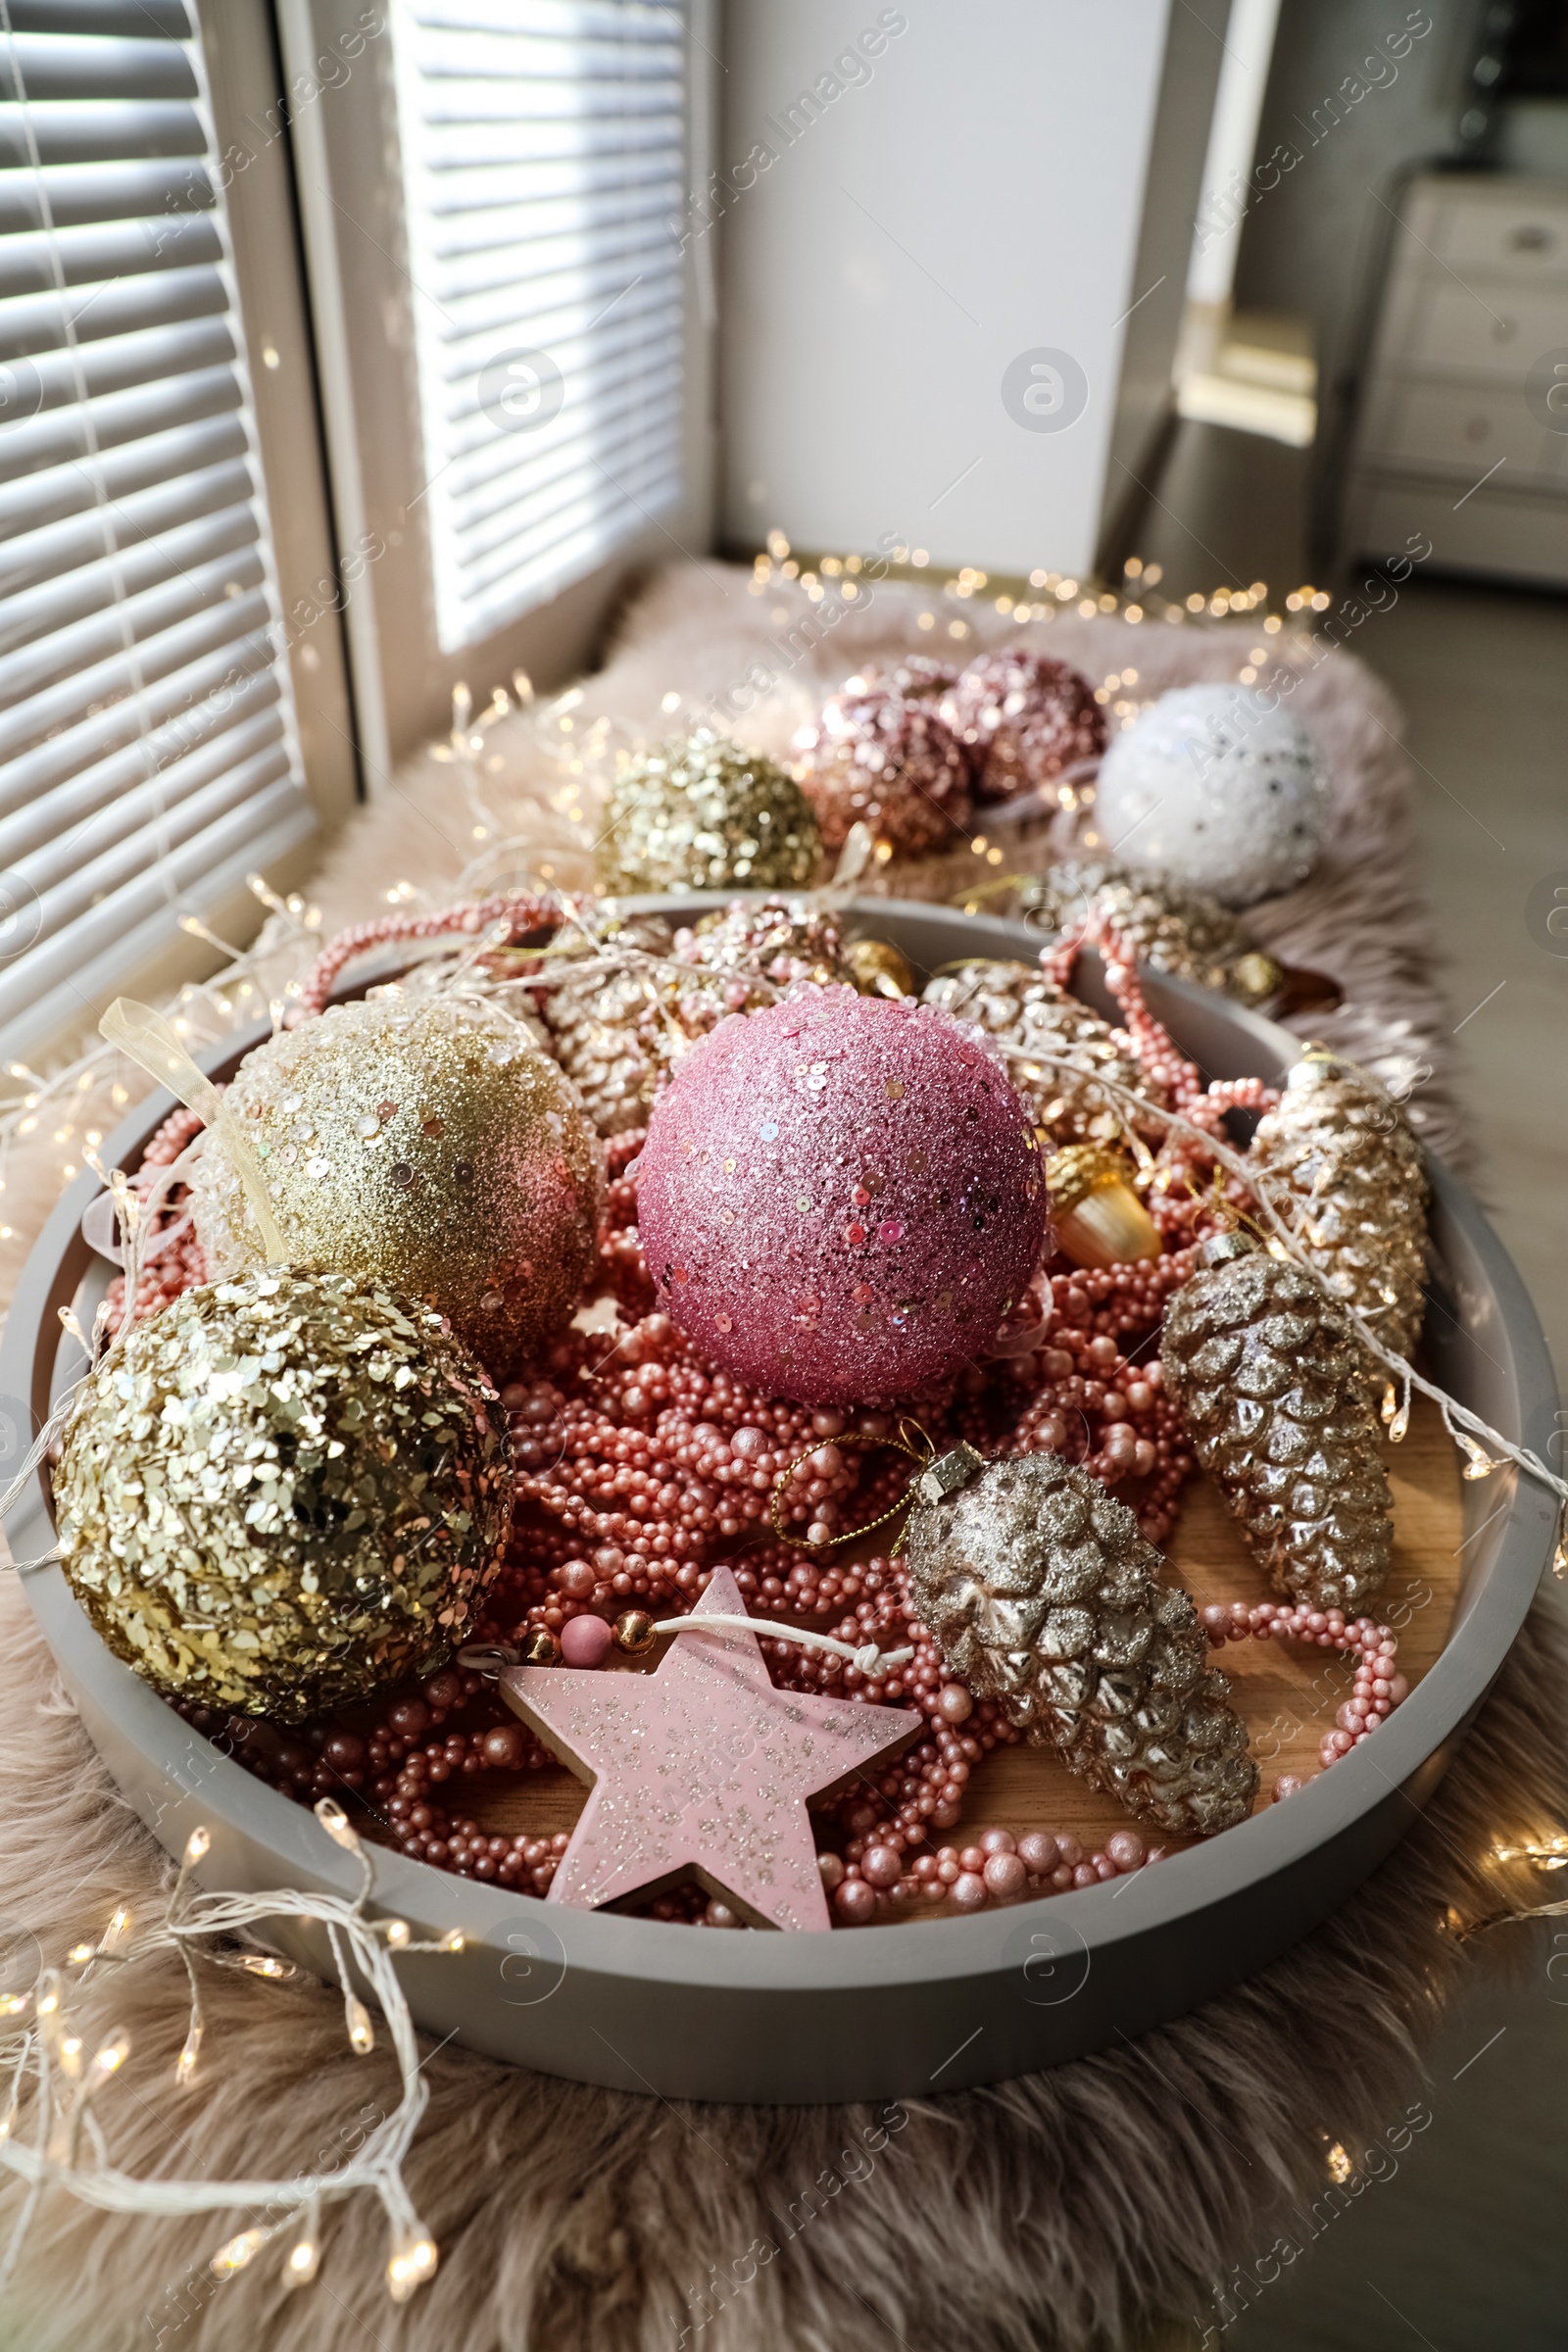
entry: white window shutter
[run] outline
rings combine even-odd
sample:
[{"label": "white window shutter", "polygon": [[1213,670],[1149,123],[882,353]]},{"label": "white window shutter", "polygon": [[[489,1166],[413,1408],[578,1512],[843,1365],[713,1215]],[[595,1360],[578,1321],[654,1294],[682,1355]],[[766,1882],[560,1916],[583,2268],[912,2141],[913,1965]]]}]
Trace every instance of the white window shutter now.
[{"label": "white window shutter", "polygon": [[478,642],[589,571],[683,498],[684,297],[679,232],[686,156],[685,10],[648,0],[394,0],[392,20],[437,629],[443,653]]},{"label": "white window shutter", "polygon": [[307,835],[315,821],[301,773],[245,358],[197,25],[180,0],[0,0],[0,1052],[19,1053],[75,1016],[168,939],[183,913],[200,913]]}]

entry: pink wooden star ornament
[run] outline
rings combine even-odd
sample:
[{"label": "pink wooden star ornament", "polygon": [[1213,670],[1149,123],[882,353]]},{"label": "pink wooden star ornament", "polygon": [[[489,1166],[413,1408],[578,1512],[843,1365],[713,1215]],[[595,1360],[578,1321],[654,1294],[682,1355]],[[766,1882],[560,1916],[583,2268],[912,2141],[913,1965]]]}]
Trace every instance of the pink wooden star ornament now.
[{"label": "pink wooden star ornament", "polygon": [[[654,1673],[514,1666],[499,1677],[502,1695],[566,1766],[591,1784],[591,1793],[546,1898],[591,1909],[691,1876],[759,1927],[825,1930],[831,1925],[805,1799],[842,1787],[919,1734],[924,1719],[914,1712],[775,1689],[755,1633],[738,1630],[668,1635],[666,1653]],[[700,1614],[747,1614],[730,1569],[719,1567],[699,1603]]]}]

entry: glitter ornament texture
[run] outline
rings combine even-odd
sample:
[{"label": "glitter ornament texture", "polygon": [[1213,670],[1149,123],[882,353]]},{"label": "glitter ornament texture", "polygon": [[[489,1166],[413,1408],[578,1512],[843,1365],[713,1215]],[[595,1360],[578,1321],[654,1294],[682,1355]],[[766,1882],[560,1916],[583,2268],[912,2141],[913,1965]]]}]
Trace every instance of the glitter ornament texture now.
[{"label": "glitter ornament texture", "polygon": [[[1248,1157],[1267,1180],[1276,1206],[1291,1220],[1305,1255],[1396,1352],[1409,1358],[1426,1310],[1423,1283],[1429,1188],[1420,1148],[1398,1107],[1380,1085],[1355,1063],[1311,1046],[1290,1071],[1280,1103],[1261,1118]],[[1380,1388],[1386,1375],[1379,1365],[1375,1375]]]},{"label": "glitter ornament texture", "polygon": [[684,928],[675,935],[674,953],[681,961],[765,979],[780,989],[803,980],[825,984],[852,979],[839,917],[812,899],[774,897],[762,900],[737,900],[719,913],[705,916],[692,928]]},{"label": "glitter ornament texture", "polygon": [[639,1170],[639,1218],[644,1250],[662,1307],[716,1362],[767,1392],[821,1405],[885,1402],[949,1376],[984,1348],[1032,1275],[1046,1227],[1046,1198],[1039,1152],[1026,1111],[1002,1068],[973,1036],[940,1013],[905,1002],[802,988],[766,1010],[725,1023],[682,1060],[654,1109]]},{"label": "glitter ornament texture", "polygon": [[413,1673],[430,1673],[462,1639],[505,1553],[514,1483],[506,1420],[483,1373],[434,1311],[349,1273],[270,1267],[240,1280],[198,1287],[127,1333],[84,1383],[66,1433],[54,1490],[65,1574],[109,1648],[161,1689],[208,1707],[296,1722]]},{"label": "glitter ornament texture", "polygon": [[[1166,1090],[1144,1069],[1126,1033],[1116,1030],[1035,966],[976,959],[956,973],[938,976],[926,984],[922,1000],[1021,1053],[1037,1050],[1066,1058],[1075,1066],[1070,1070],[1009,1058],[1007,1073],[1037,1120],[1056,1144],[1106,1143],[1119,1139],[1129,1118],[1138,1125],[1137,1113],[1122,1110],[1115,1096],[1094,1082],[1098,1076],[1163,1105],[1169,1100]],[[1162,1141],[1163,1128],[1156,1120],[1144,1121],[1150,1141]]]},{"label": "glitter ornament texture", "polygon": [[1207,1634],[1188,1593],[1160,1586],[1161,1556],[1140,1536],[1133,1514],[1085,1470],[1047,1452],[987,1463],[967,1446],[934,1464],[919,1478],[905,1539],[913,1598],[950,1667],[976,1696],[999,1699],[1031,1740],[1054,1746],[1070,1770],[1168,1834],[1208,1836],[1246,1818],[1256,1794],[1258,1775],[1224,1677],[1207,1670]]},{"label": "glitter ornament texture", "polygon": [[1266,1252],[1239,1230],[1204,1242],[1198,1269],[1167,1304],[1160,1347],[1164,1383],[1182,1410],[1200,1461],[1220,1489],[1276,1590],[1318,1610],[1357,1611],[1375,1599],[1388,1577],[1393,1544],[1392,1497],[1376,1420],[1366,1397],[1365,1357],[1349,1320],[1303,1268]]},{"label": "glitter ornament texture", "polygon": [[1172,689],[1111,741],[1099,769],[1096,829],[1112,843],[1136,840],[1141,863],[1178,886],[1210,894],[1233,908],[1294,888],[1310,874],[1323,845],[1328,810],[1326,778],[1311,739],[1293,715],[1256,691],[1216,681]]},{"label": "glitter ornament texture", "polygon": [[[439,1308],[488,1368],[499,1372],[570,1317],[595,1259],[603,1153],[580,1101],[561,1070],[499,1007],[451,997],[419,1000],[390,992],[337,1007],[262,1045],[243,1061],[225,1101],[243,1120],[292,1258],[378,1279]],[[259,1260],[261,1242],[220,1136],[207,1136],[192,1186],[197,1230],[212,1273],[228,1274]]]},{"label": "glitter ornament texture", "polygon": [[1004,800],[1020,792],[1053,784],[1066,770],[1100,756],[1105,745],[1105,717],[1089,681],[1070,665],[1048,656],[1006,649],[975,658],[941,698],[940,710],[973,761],[976,797],[988,801]]},{"label": "glitter ornament texture", "polygon": [[774,760],[703,728],[636,756],[613,778],[607,803],[607,833],[599,854],[602,885],[609,891],[652,893],[749,887],[789,889],[812,881],[822,849],[816,820],[799,786]]},{"label": "glitter ornament texture", "polygon": [[[593,1788],[546,1899],[590,1908],[692,1878],[760,1928],[826,1931],[831,1924],[806,1801],[860,1777],[924,1730],[924,1717],[910,1711],[774,1688],[756,1634],[739,1628],[672,1636],[656,1671],[643,1674],[551,1668],[511,1669],[500,1677],[501,1693],[530,1728]],[[699,1612],[746,1616],[746,1604],[730,1571],[720,1566],[710,1580]]]},{"label": "glitter ornament texture", "polygon": [[824,844],[839,849],[856,823],[862,822],[895,855],[919,856],[950,846],[956,829],[966,822],[970,808],[970,762],[952,731],[928,699],[907,699],[879,685],[858,693],[843,691],[828,700],[816,721],[800,729],[793,741],[799,759],[795,771],[816,813]]},{"label": "glitter ornament texture", "polygon": [[1065,861],[1024,884],[1018,893],[1019,914],[1057,934],[1106,925],[1140,963],[1195,984],[1221,989],[1246,1004],[1258,1005],[1279,990],[1286,976],[1278,962],[1258,947],[1236,916],[1213,896],[1178,887],[1152,873],[1100,861]]}]

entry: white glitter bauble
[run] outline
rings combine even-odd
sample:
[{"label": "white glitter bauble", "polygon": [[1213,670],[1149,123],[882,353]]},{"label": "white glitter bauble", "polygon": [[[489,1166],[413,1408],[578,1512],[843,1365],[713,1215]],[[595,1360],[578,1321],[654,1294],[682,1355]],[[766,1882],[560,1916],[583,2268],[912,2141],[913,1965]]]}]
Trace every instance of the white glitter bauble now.
[{"label": "white glitter bauble", "polygon": [[1312,870],[1321,850],[1327,815],[1327,782],[1311,740],[1296,718],[1257,692],[1233,683],[1201,683],[1169,690],[1128,729],[1112,737],[1100,767],[1095,813],[1098,832],[1110,849],[1147,868],[1239,906],[1297,886]]}]

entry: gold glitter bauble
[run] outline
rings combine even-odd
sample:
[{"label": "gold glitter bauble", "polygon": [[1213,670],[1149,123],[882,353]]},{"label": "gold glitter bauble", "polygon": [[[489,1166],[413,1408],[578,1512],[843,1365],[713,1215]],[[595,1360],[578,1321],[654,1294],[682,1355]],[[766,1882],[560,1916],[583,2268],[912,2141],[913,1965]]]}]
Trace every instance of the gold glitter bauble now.
[{"label": "gold glitter bauble", "polygon": [[[1248,1156],[1269,1181],[1270,1197],[1295,1227],[1305,1253],[1339,1294],[1362,1314],[1387,1346],[1408,1359],[1421,1330],[1426,1302],[1423,1289],[1429,1187],[1421,1150],[1398,1105],[1365,1070],[1322,1046],[1310,1046],[1289,1073],[1281,1102],[1260,1120]],[[1380,1386],[1386,1375],[1379,1365],[1374,1375]]]},{"label": "gold glitter bauble", "polygon": [[699,730],[634,758],[612,782],[608,803],[608,835],[599,854],[605,889],[650,893],[729,887],[787,888],[810,882],[821,858],[821,842],[815,817],[798,784],[774,760],[707,730]]},{"label": "gold glitter bauble", "polygon": [[[569,1318],[595,1262],[603,1153],[576,1093],[556,1063],[497,1007],[447,997],[421,1001],[389,993],[334,1007],[296,1030],[280,1032],[246,1057],[225,1100],[244,1122],[292,1259],[377,1278],[440,1309],[488,1369],[502,1371]],[[192,1190],[197,1227],[212,1272],[223,1274],[260,1262],[261,1241],[220,1138],[208,1137]]]},{"label": "gold glitter bauble", "polygon": [[463,1639],[504,1553],[512,1517],[512,1461],[505,1417],[483,1373],[434,1311],[353,1275],[271,1266],[238,1281],[203,1285],[129,1331],[85,1382],[67,1431],[54,1486],[62,1555],[72,1589],[108,1647],[158,1687],[215,1709],[301,1720],[410,1675],[431,1673]]}]

